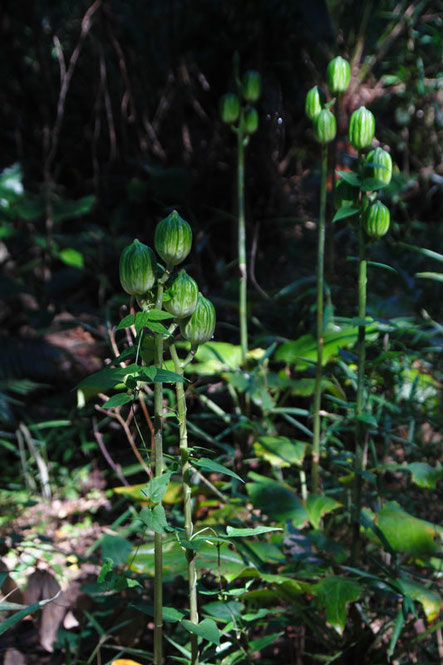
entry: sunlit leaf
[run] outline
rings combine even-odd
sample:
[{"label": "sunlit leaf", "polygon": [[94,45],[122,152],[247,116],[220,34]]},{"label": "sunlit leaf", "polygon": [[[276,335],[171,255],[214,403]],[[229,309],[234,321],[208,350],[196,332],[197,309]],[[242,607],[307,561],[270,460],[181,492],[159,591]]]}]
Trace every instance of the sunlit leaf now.
[{"label": "sunlit leaf", "polygon": [[183,619],[181,623],[186,630],[201,637],[207,641],[219,645],[220,643],[220,634],[217,626],[214,620],[207,618],[197,624],[185,619]]},{"label": "sunlit leaf", "polygon": [[236,528],[227,526],[226,533],[229,538],[238,537],[247,537],[259,535],[275,531],[281,531],[282,529],[277,527],[273,527],[259,526],[252,528]]},{"label": "sunlit leaf", "polygon": [[265,514],[276,521],[283,522],[288,519],[292,520],[295,526],[302,526],[309,518],[308,513],[292,488],[285,484],[265,477],[255,473],[249,473],[249,477],[253,482],[246,483],[246,489],[254,507],[259,509]]},{"label": "sunlit leaf", "polygon": [[439,548],[439,536],[443,533],[443,529],[429,522],[422,520],[411,515],[402,509],[398,503],[393,501],[385,504],[375,516],[375,522],[389,543],[393,550],[406,553],[415,556],[430,554],[437,552]]},{"label": "sunlit leaf", "polygon": [[346,625],[346,607],[348,603],[356,601],[359,597],[362,587],[358,582],[343,577],[333,576],[325,578],[311,588],[316,594],[317,599],[320,605],[324,607],[326,611],[326,620],[341,636]]},{"label": "sunlit leaf", "polygon": [[420,603],[422,606],[428,622],[432,621],[439,615],[441,607],[441,599],[438,593],[432,591],[424,585],[414,581],[401,579],[396,581],[406,595],[410,596],[414,600]]},{"label": "sunlit leaf", "polygon": [[282,468],[291,466],[292,464],[299,465],[303,462],[306,448],[306,444],[302,442],[293,440],[283,436],[262,436],[254,444],[254,449],[257,455],[264,458],[274,467]]},{"label": "sunlit leaf", "polygon": [[210,459],[205,457],[202,457],[198,459],[192,459],[191,464],[200,468],[204,470],[227,475],[232,477],[238,480],[243,483],[243,479],[237,474],[229,468]]},{"label": "sunlit leaf", "polygon": [[83,254],[76,250],[72,248],[65,248],[59,252],[58,256],[65,264],[76,268],[80,268],[80,269],[84,267],[84,259]]},{"label": "sunlit leaf", "polygon": [[118,407],[127,404],[133,400],[133,395],[125,393],[120,393],[113,396],[108,400],[104,403],[103,408],[106,409]]},{"label": "sunlit leaf", "polygon": [[310,494],[306,502],[306,508],[311,524],[317,529],[319,528],[321,519],[324,515],[342,506],[342,504],[331,497],[320,495],[316,495]]}]

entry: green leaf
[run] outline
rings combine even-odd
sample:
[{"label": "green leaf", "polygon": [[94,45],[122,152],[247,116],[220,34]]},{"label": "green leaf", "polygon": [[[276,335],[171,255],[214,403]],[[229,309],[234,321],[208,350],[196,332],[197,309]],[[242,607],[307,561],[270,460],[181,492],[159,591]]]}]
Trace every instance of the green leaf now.
[{"label": "green leaf", "polygon": [[244,482],[243,479],[230,469],[206,457],[204,457],[197,459],[191,459],[191,464],[207,471],[224,474],[234,478],[240,481],[240,482]]},{"label": "green leaf", "polygon": [[166,337],[170,336],[170,334],[166,327],[161,324],[161,323],[154,321],[147,320],[145,324],[145,328],[146,327],[154,333],[162,335]]},{"label": "green leaf", "polygon": [[309,516],[309,520],[316,530],[320,527],[320,521],[323,515],[328,513],[342,506],[342,504],[331,497],[320,495],[314,495],[310,494],[306,502],[306,510]]},{"label": "green leaf", "polygon": [[[162,617],[165,622],[174,623],[181,621],[185,615],[184,613],[172,607],[162,606]],[[150,603],[145,601],[139,600],[139,601],[130,602],[129,606],[134,608],[140,611],[149,616],[154,616],[154,606]]]},{"label": "green leaf", "polygon": [[67,265],[77,268],[82,269],[84,266],[84,259],[83,254],[72,248],[65,248],[58,253],[58,257]]},{"label": "green leaf", "polygon": [[187,380],[180,374],[164,369],[157,369],[156,376],[155,374],[154,382],[159,383],[161,382],[166,383],[182,383]]},{"label": "green leaf", "polygon": [[335,576],[329,576],[311,588],[316,594],[318,602],[326,609],[326,621],[342,636],[346,623],[346,605],[350,602],[356,601],[359,597],[362,587],[358,582],[346,578]]},{"label": "green leaf", "polygon": [[110,559],[113,562],[114,566],[123,565],[127,563],[130,554],[132,550],[132,545],[126,538],[116,535],[105,534],[100,542],[102,559],[103,563]]},{"label": "green leaf", "polygon": [[414,600],[421,604],[425,613],[427,621],[430,622],[434,620],[439,615],[441,606],[441,599],[439,594],[430,590],[430,589],[423,585],[414,581],[404,580],[397,580],[398,585],[406,595],[410,596]]},{"label": "green leaf", "polygon": [[162,310],[152,309],[147,312],[147,319],[150,321],[157,321],[175,318],[172,314],[169,314],[169,313]]},{"label": "green leaf", "polygon": [[67,219],[71,219],[80,217],[90,212],[95,202],[95,196],[89,195],[77,200],[56,200],[53,204],[53,219],[55,223]]},{"label": "green leaf", "polygon": [[301,502],[297,497],[294,490],[287,485],[252,472],[247,475],[254,481],[246,484],[246,490],[255,508],[259,509],[270,518],[279,522],[283,522],[289,519],[293,521],[295,526],[299,527],[308,521],[309,517],[305,508]]},{"label": "green leaf", "polygon": [[6,619],[0,624],[0,635],[1,635],[14,625],[20,621],[29,614],[31,614],[37,610],[41,610],[44,606],[53,601],[58,597],[61,592],[62,591],[58,591],[56,595],[51,598],[40,601],[27,606],[20,606],[24,608],[22,609]]},{"label": "green leaf", "polygon": [[125,393],[120,393],[113,396],[108,400],[104,403],[103,408],[106,409],[117,407],[127,404],[133,400],[133,395]]},{"label": "green leaf", "polygon": [[359,213],[359,209],[355,207],[351,206],[343,206],[336,212],[332,220],[333,223],[342,219],[350,217],[358,213]]},{"label": "green leaf", "polygon": [[404,247],[414,252],[419,253],[428,258],[434,259],[440,262],[443,262],[443,254],[424,248],[419,247],[412,245],[406,243],[400,242],[400,246]]},{"label": "green leaf", "polygon": [[357,187],[356,188],[360,187],[361,180],[360,178],[356,173],[348,171],[342,171],[338,170],[337,173],[342,180],[343,180],[353,187]]},{"label": "green leaf", "polygon": [[431,279],[431,280],[443,282],[443,273],[427,272],[421,272],[419,273],[415,273],[414,277],[418,278]]},{"label": "green leaf", "polygon": [[143,492],[147,498],[151,500],[155,504],[161,502],[167,491],[172,472],[166,472],[161,475],[153,478],[149,480]]},{"label": "green leaf", "polygon": [[443,478],[443,468],[439,463],[435,468],[425,463],[419,462],[415,462],[413,463],[407,464],[407,468],[412,474],[412,479],[414,483],[420,487],[427,489],[437,489],[437,482]]},{"label": "green leaf", "polygon": [[264,458],[273,466],[281,468],[293,465],[300,465],[303,461],[305,455],[306,443],[289,439],[288,437],[280,436],[263,436],[258,438],[258,442],[254,442],[254,449],[257,455]]},{"label": "green leaf", "polygon": [[266,648],[284,634],[284,631],[278,633],[274,633],[248,642],[248,652],[251,654]]},{"label": "green leaf", "polygon": [[415,556],[428,555],[437,552],[439,548],[439,535],[443,533],[443,529],[429,522],[422,520],[411,515],[402,509],[398,503],[393,501],[385,504],[375,516],[375,522],[391,546],[396,551],[403,552]]},{"label": "green leaf", "polygon": [[369,178],[365,178],[362,182],[360,187],[363,192],[376,191],[381,189],[387,186],[388,184],[376,178],[371,177]]},{"label": "green leaf", "polygon": [[378,268],[386,270],[393,273],[398,274],[398,271],[394,268],[393,267],[383,263],[371,261],[367,261],[368,265],[372,267],[378,267]]},{"label": "green leaf", "polygon": [[281,531],[284,530],[278,527],[274,527],[258,526],[254,528],[235,528],[227,525],[226,533],[229,538],[238,537],[245,537],[254,536],[274,531]]},{"label": "green leaf", "polygon": [[214,620],[210,619],[205,619],[197,624],[185,619],[183,619],[181,623],[187,631],[197,635],[207,641],[215,644],[218,646],[220,643],[220,634],[216,624]]},{"label": "green leaf", "polygon": [[135,317],[134,313],[129,315],[125,316],[119,323],[116,329],[116,330],[120,330],[128,327],[134,325],[135,321]]},{"label": "green leaf", "polygon": [[215,602],[206,603],[203,607],[204,612],[210,614],[219,620],[227,622],[234,618],[232,617],[241,616],[244,609],[244,604],[238,601],[213,601]]},{"label": "green leaf", "polygon": [[129,375],[139,371],[140,367],[136,364],[132,364],[124,368],[118,367],[109,367],[90,375],[77,384],[76,388],[85,387],[93,387],[99,389],[111,388],[118,384],[123,382],[124,378]]}]

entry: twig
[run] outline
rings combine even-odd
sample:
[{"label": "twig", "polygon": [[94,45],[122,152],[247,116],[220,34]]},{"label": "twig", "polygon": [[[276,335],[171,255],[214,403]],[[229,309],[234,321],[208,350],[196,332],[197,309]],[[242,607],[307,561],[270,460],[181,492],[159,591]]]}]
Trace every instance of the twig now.
[{"label": "twig", "polygon": [[123,475],[121,471],[120,465],[118,465],[114,462],[106,448],[104,443],[103,438],[98,428],[96,419],[93,417],[93,430],[94,436],[97,442],[104,457],[109,465],[117,475],[124,486],[129,486],[128,482]]}]

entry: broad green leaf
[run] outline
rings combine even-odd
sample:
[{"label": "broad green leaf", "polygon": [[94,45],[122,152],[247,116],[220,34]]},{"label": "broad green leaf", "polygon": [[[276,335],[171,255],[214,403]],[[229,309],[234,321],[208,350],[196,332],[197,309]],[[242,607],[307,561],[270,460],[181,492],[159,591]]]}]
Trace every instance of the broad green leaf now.
[{"label": "broad green leaf", "polygon": [[154,309],[152,309],[147,312],[147,320],[150,321],[157,321],[170,319],[175,318],[172,314],[169,313],[162,310]]},{"label": "broad green leaf", "polygon": [[172,472],[166,472],[161,475],[155,477],[148,481],[146,488],[143,492],[146,497],[151,500],[154,504],[161,502],[167,491]]},{"label": "broad green leaf", "polygon": [[398,503],[393,501],[385,504],[375,516],[375,523],[382,532],[392,548],[396,551],[403,552],[414,556],[418,556],[436,553],[439,549],[439,543],[440,535],[443,534],[443,529],[431,523],[415,517],[404,511]]},{"label": "broad green leaf", "polygon": [[369,177],[371,178],[366,178],[362,180],[361,186],[361,190],[365,192],[372,191],[376,191],[382,189],[388,184],[376,178]]},{"label": "broad green leaf", "polygon": [[443,467],[438,463],[436,467],[433,467],[425,463],[419,462],[416,462],[407,464],[407,468],[412,474],[412,479],[414,483],[420,487],[428,489],[437,489],[437,482],[443,478]]},{"label": "broad green leaf", "polygon": [[274,531],[280,531],[283,529],[275,527],[258,526],[254,528],[235,528],[227,525],[226,533],[229,538],[238,537],[246,537],[259,535],[264,533],[268,533]]},{"label": "broad green leaf", "polygon": [[100,542],[101,549],[102,561],[106,562],[108,559],[112,561],[115,566],[126,564],[132,549],[132,545],[126,538],[116,535],[105,534]]},{"label": "broad green leaf", "polygon": [[164,534],[172,530],[167,521],[165,510],[162,504],[158,503],[152,508],[144,507],[139,514],[139,519],[144,523],[147,528],[152,530],[156,533],[160,534]]},{"label": "broad green leaf", "polygon": [[237,345],[233,345],[225,342],[213,342],[211,341],[199,347],[192,365],[188,369],[194,373],[204,375],[214,375],[229,370],[237,370],[241,363],[241,347]]},{"label": "broad green leaf", "polygon": [[58,257],[67,265],[80,269],[84,267],[84,259],[83,254],[76,250],[72,248],[65,248],[58,253]]},{"label": "broad green leaf", "polygon": [[278,633],[274,633],[248,642],[248,653],[254,653],[261,650],[265,648],[276,641],[280,637],[284,634],[284,631]]},{"label": "broad green leaf", "polygon": [[305,455],[306,443],[289,439],[288,437],[280,436],[262,436],[254,444],[254,449],[257,455],[264,458],[273,466],[279,468],[289,467],[294,464],[299,465],[302,463]]},{"label": "broad green leaf", "polygon": [[113,396],[108,400],[104,403],[103,408],[106,409],[117,407],[127,404],[133,400],[133,395],[125,393],[120,393]]},{"label": "broad green leaf", "polygon": [[341,179],[342,179],[349,184],[354,187],[359,187],[361,182],[361,180],[359,176],[355,173],[351,171],[344,171],[338,170],[337,173]]},{"label": "broad green leaf", "polygon": [[99,389],[111,388],[123,382],[124,378],[129,375],[139,371],[140,367],[136,364],[132,364],[124,368],[118,367],[108,367],[93,374],[88,376],[79,383],[75,388],[86,387],[93,387]]},{"label": "broad green leaf", "polygon": [[333,223],[342,219],[350,217],[358,213],[359,213],[359,209],[355,207],[351,206],[343,206],[336,212],[332,220],[332,224]]},{"label": "broad green leaf", "polygon": [[427,272],[420,272],[413,275],[417,278],[431,279],[431,280],[443,282],[443,273]]},{"label": "broad green leaf", "polygon": [[349,602],[353,602],[358,599],[362,589],[361,585],[357,582],[343,577],[333,576],[324,578],[321,582],[312,587],[313,592],[316,593],[317,601],[326,609],[326,621],[342,636],[346,623],[346,607]]},{"label": "broad green leaf", "polygon": [[205,457],[197,459],[192,459],[191,464],[207,471],[224,474],[234,478],[242,482],[244,482],[242,478],[233,471],[225,466]]},{"label": "broad green leaf", "polygon": [[249,472],[249,477],[253,482],[246,483],[246,490],[255,508],[259,509],[271,518],[279,522],[283,522],[289,519],[293,521],[294,525],[298,527],[304,524],[309,518],[307,511],[301,502],[297,497],[294,490],[285,483],[276,481],[265,477],[255,473]]},{"label": "broad green leaf", "polygon": [[331,497],[320,495],[314,495],[310,494],[306,502],[306,510],[309,516],[309,520],[316,530],[319,528],[322,516],[342,506],[342,504]]},{"label": "broad green leaf", "polygon": [[244,604],[238,601],[213,601],[215,602],[206,603],[203,607],[204,612],[213,616],[217,619],[226,622],[232,620],[233,617],[241,616],[245,608]]},{"label": "broad green leaf", "polygon": [[181,623],[187,631],[197,635],[208,641],[217,645],[217,647],[220,643],[220,634],[217,626],[214,620],[210,619],[205,619],[197,624],[185,619],[183,619]]},{"label": "broad green leaf", "polygon": [[182,383],[187,380],[180,374],[162,368],[158,368],[155,375],[154,382],[159,383],[159,382],[168,383]]},{"label": "broad green leaf", "polygon": [[408,580],[397,580],[398,584],[405,594],[421,604],[425,613],[427,621],[430,622],[434,620],[439,615],[441,607],[441,599],[438,593],[432,591],[425,586],[417,582]]},{"label": "broad green leaf", "polygon": [[[165,622],[174,623],[181,621],[185,615],[184,613],[172,607],[162,606],[162,617]],[[149,616],[154,616],[154,606],[150,603],[145,601],[139,600],[139,601],[130,602],[129,606],[134,608],[140,611]]]},{"label": "broad green leaf", "polygon": [[120,330],[128,327],[135,324],[135,316],[134,314],[130,314],[126,316],[119,322],[119,323],[116,329],[116,330]]}]

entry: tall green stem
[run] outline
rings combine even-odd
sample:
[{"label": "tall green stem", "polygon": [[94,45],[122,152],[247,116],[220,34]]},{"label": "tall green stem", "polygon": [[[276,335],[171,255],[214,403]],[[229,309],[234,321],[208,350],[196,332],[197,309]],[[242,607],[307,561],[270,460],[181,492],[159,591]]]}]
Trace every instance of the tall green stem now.
[{"label": "tall green stem", "polygon": [[356,565],[359,561],[360,549],[360,525],[363,457],[365,429],[362,418],[364,403],[365,358],[366,354],[365,343],[365,328],[367,285],[367,271],[366,244],[363,226],[363,216],[362,205],[360,201],[360,210],[358,234],[359,244],[358,304],[358,315],[359,321],[357,355],[358,359],[357,382],[356,409],[355,451],[354,470],[353,505],[352,541],[351,556],[352,565]]},{"label": "tall green stem", "polygon": [[[163,564],[162,535],[155,532],[154,537],[154,665],[162,665],[163,659],[163,620],[162,616],[163,598]],[[163,388],[162,383],[154,383],[154,436],[153,475],[158,478],[163,472],[163,439],[162,432]],[[162,368],[163,362],[163,338],[161,334],[154,334],[154,364],[156,368]],[[165,272],[164,276],[158,281],[157,296],[155,306],[157,310],[162,308],[164,285],[169,273]]]},{"label": "tall green stem", "polygon": [[317,267],[317,357],[315,387],[314,398],[314,417],[313,440],[312,463],[312,490],[315,494],[319,488],[319,471],[321,428],[320,410],[321,406],[322,378],[322,373],[324,321],[323,303],[324,285],[324,258],[325,236],[326,203],[328,150],[326,144],[322,144],[320,206],[318,228]]},{"label": "tall green stem", "polygon": [[243,108],[240,113],[240,118],[237,136],[237,183],[238,205],[238,262],[240,275],[239,294],[239,303],[240,335],[242,362],[245,361],[248,349],[247,310],[247,273],[246,250],[245,208],[244,201],[244,130],[243,126],[244,120]]},{"label": "tall green stem", "polygon": [[[176,389],[180,443],[180,456],[182,471],[182,479],[184,498],[184,519],[185,537],[188,542],[192,539],[193,531],[190,475],[191,477],[191,466],[189,462],[189,455],[186,416],[187,409],[183,382],[176,382]],[[186,555],[188,567],[190,621],[198,625],[197,584],[197,577],[195,555],[195,550],[186,549]],[[175,372],[183,376],[184,368],[196,352],[194,350],[185,361],[181,361],[178,356],[175,345],[170,345],[170,351],[174,364]],[[198,665],[199,660],[198,641],[198,635],[191,633],[191,665]]]}]

